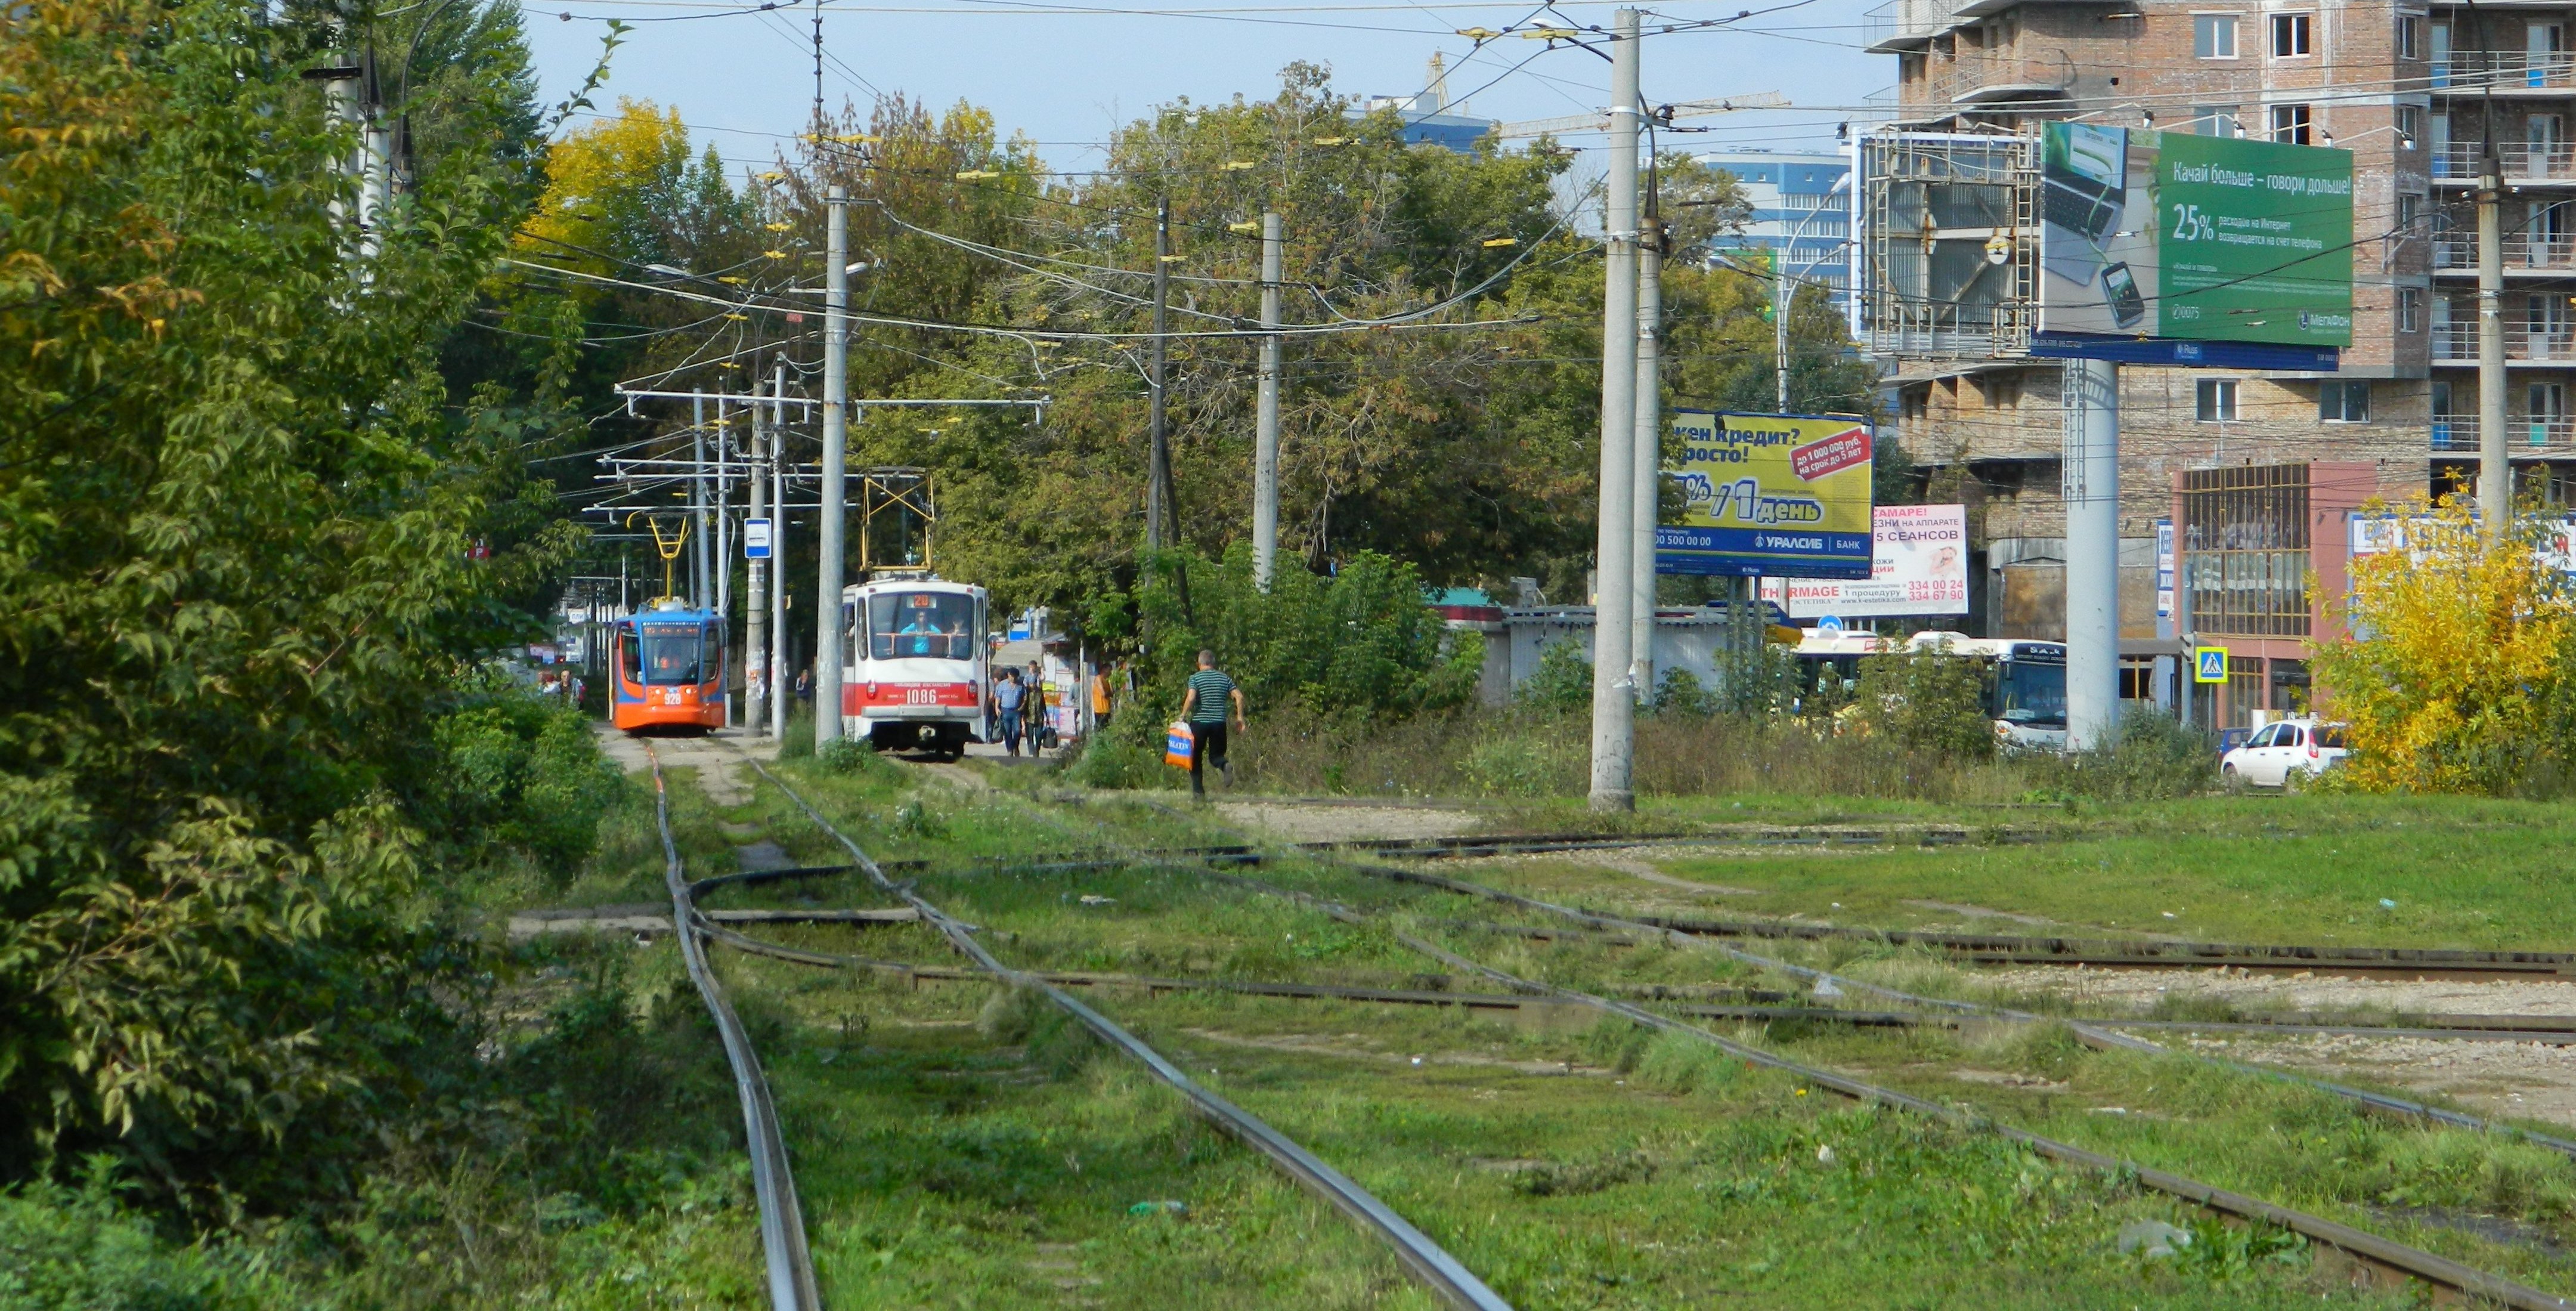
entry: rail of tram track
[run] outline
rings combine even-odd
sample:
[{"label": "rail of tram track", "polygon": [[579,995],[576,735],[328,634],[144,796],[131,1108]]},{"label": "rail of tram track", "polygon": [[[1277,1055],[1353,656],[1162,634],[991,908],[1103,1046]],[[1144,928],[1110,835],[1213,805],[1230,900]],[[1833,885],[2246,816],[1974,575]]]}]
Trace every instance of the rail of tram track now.
[{"label": "rail of tram track", "polygon": [[[842,846],[880,892],[900,898],[988,977],[1008,985],[1038,991],[1104,1041],[1140,1063],[1187,1098],[1197,1112],[1274,1163],[1299,1184],[1383,1239],[1406,1270],[1443,1302],[1462,1311],[1510,1311],[1510,1305],[1454,1257],[1360,1185],[1255,1116],[1190,1079],[1179,1068],[1121,1026],[1038,975],[1007,967],[977,940],[973,927],[954,919],[907,887],[890,881],[883,867],[774,773],[745,754],[745,762],[792,801],[812,823]],[[738,945],[755,941],[732,931],[705,924],[709,936]]]},{"label": "rail of tram track", "polygon": [[[1520,978],[1400,931],[1390,931],[1396,940],[1416,952],[1510,989],[1514,994],[1578,1005],[1711,1045],[1752,1065],[1779,1071],[1829,1092],[2000,1135],[2046,1157],[2083,1169],[2124,1175],[2144,1186],[2226,1215],[2277,1225],[2345,1254],[2359,1264],[2429,1284],[2436,1289],[2520,1311],[2567,1311],[2576,1304],[2540,1289],[2342,1223],[2081,1148],[1952,1107],[1817,1068],[1723,1036],[1681,1018],[1610,997]],[[1124,863],[1187,870],[1312,907],[1344,923],[1366,924],[1368,914],[1326,899],[1213,868],[1210,863],[1157,859],[1142,851],[1128,851]],[[1802,977],[1827,980],[1956,1013],[1983,1013],[2005,1018],[2037,1018],[1961,1003],[1919,997],[1721,948]],[[769,954],[835,967],[877,967],[887,963],[759,943]],[[855,854],[859,850],[797,796],[797,805]],[[1345,860],[1330,861],[1366,872],[1383,872]],[[1510,900],[1530,901],[1498,890],[1485,890]],[[2132,1039],[2119,1042],[2162,1051]],[[2433,1109],[2397,1102],[2420,1112]],[[2453,1117],[2482,1127],[2483,1122]]]},{"label": "rail of tram track", "polygon": [[[707,960],[697,932],[681,932],[677,935],[687,970],[716,1023],[742,1106],[760,1223],[766,1286],[772,1311],[821,1311],[822,1305],[792,1173],[767,1081],[748,1037]],[[657,820],[674,923],[688,926],[698,921],[693,895],[671,827],[667,788],[658,752],[645,743],[653,774]]]},{"label": "rail of tram track", "polygon": [[[1620,918],[1655,928],[1708,937],[1864,942],[1921,947],[1971,963],[2143,969],[2236,969],[2251,972],[2299,972],[2370,977],[2576,978],[2576,952],[2213,942],[2179,939],[1976,933],[1878,928],[1759,919],[1622,914]],[[1747,841],[1886,845],[1897,837],[1936,846],[1978,841],[2038,841],[2040,834],[2009,835],[1935,828],[1918,830],[1775,829],[1733,834],[1516,834],[1298,843],[1267,847],[1247,843],[1144,850],[1135,855],[1256,866],[1285,853],[1330,857],[1354,854],[1430,859],[1650,847],[1739,845]],[[1013,868],[1052,869],[1123,863],[1070,857],[1013,862]]]}]

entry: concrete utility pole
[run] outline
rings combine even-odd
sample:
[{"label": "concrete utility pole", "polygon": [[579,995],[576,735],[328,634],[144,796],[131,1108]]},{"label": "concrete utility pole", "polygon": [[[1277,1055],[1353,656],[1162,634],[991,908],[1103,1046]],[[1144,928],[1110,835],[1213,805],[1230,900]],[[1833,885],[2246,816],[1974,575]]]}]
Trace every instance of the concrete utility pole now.
[{"label": "concrete utility pole", "polygon": [[[1275,331],[1261,338],[1254,479],[1254,528],[1252,548],[1255,584],[1266,593],[1273,577],[1278,533],[1279,396],[1282,340]],[[1282,224],[1277,212],[1265,212],[1262,217],[1262,237],[1260,323],[1263,327],[1276,329],[1281,323],[1281,281],[1283,277]]]},{"label": "concrete utility pole", "polygon": [[[746,560],[745,721],[754,736],[766,735],[770,730],[767,572],[769,560],[755,558]],[[758,399],[757,376],[752,380],[750,469],[747,474],[748,520],[768,518],[765,468],[773,439]]]},{"label": "concrete utility pole", "polygon": [[2499,542],[2509,530],[2512,501],[2512,481],[2506,427],[2507,366],[2500,302],[2503,284],[2501,201],[2504,189],[2499,160],[2490,131],[2485,145],[2476,195],[2477,236],[2478,372],[2480,471],[2477,500],[2486,539]]},{"label": "concrete utility pole", "polygon": [[2068,360],[2063,369],[2063,494],[2066,518],[2067,689],[2068,745],[2072,751],[2109,747],[2116,731],[2119,708],[2118,499],[2118,364],[2105,360]]},{"label": "concrete utility pole", "polygon": [[1789,413],[1789,376],[1790,372],[1789,323],[1793,301],[1787,266],[1795,236],[1772,251],[1774,281],[1775,413]]},{"label": "concrete utility pole", "polygon": [[1630,8],[1615,12],[1608,157],[1599,502],[1596,562],[1590,805],[1595,810],[1633,810],[1634,697],[1630,664],[1633,547],[1637,289],[1636,270],[1639,13]]},{"label": "concrete utility pole", "polygon": [[1656,529],[1658,520],[1662,423],[1660,401],[1660,271],[1664,236],[1655,192],[1657,171],[1649,160],[1638,251],[1633,473],[1631,672],[1634,694],[1640,703],[1652,702],[1657,677],[1653,645],[1656,623]]},{"label": "concrete utility pole", "polygon": [[789,673],[791,639],[786,621],[787,593],[785,578],[788,521],[784,467],[786,357],[783,353],[774,362],[768,472],[775,512],[772,535],[772,558],[776,562],[778,583],[771,595],[770,722],[773,738],[784,739],[790,694]]},{"label": "concrete utility pole", "polygon": [[705,481],[706,449],[703,393],[692,397],[692,440],[693,462],[689,483],[692,547],[690,557],[691,574],[690,602],[693,607],[704,608],[709,605],[708,519]]},{"label": "concrete utility pole", "polygon": [[715,461],[713,510],[714,532],[711,559],[713,570],[712,586],[717,614],[731,615],[731,564],[734,558],[734,537],[730,512],[732,446],[729,402],[722,393],[718,395],[714,443]]},{"label": "concrete utility pole", "polygon": [[1157,203],[1150,376],[1149,429],[1149,468],[1147,548],[1158,549],[1165,545],[1164,532],[1166,517],[1172,510],[1166,422],[1167,309],[1170,208],[1167,196]]},{"label": "concrete utility pole", "polygon": [[841,635],[839,629],[843,584],[848,322],[848,225],[846,189],[835,184],[828,193],[825,354],[818,543],[819,558],[813,672],[816,747],[818,751],[841,737]]}]

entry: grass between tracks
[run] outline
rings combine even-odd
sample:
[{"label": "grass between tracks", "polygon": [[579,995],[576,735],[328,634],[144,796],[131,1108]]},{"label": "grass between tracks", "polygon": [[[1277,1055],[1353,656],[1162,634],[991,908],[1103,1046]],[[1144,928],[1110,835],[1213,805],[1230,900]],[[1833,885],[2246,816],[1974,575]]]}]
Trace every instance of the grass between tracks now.
[{"label": "grass between tracks", "polygon": [[[1188,994],[1100,1003],[1235,1099],[1361,1179],[1523,1306],[1668,1305],[1739,1294],[1765,1306],[2279,1305],[2336,1288],[2332,1266],[2271,1231],[2211,1226],[2182,1262],[2119,1255],[2115,1234],[2134,1219],[2196,1220],[2135,1186],[2052,1167],[1995,1139],[1824,1099],[1673,1038],[1647,1040],[1622,1022],[1570,1034],[1424,1010]],[[991,990],[960,984],[900,993],[863,977],[736,961],[727,966],[776,1017],[774,1065],[800,1167],[829,1200],[816,1230],[830,1276],[862,1305],[909,1305],[943,1271],[966,1305],[1124,1303],[1169,1284],[1161,1302],[1377,1305],[1409,1295],[1354,1233],[1179,1116],[1177,1101],[1111,1059],[965,1026]],[[2311,1210],[2554,1289],[2576,1288],[2576,1266],[2549,1244],[2575,1237],[2576,1175],[2562,1159],[2502,1141],[2370,1122],[2344,1104],[2181,1060],[2089,1053],[2047,1034],[1781,1028],[1754,1036],[1772,1046],[2119,1155]],[[969,862],[1092,844],[1179,845],[1213,832],[1116,801],[1075,807],[793,767],[798,785],[882,859],[931,858],[922,892],[978,925],[1004,958],[1025,967],[1415,986],[1442,968],[1396,944],[1385,925],[1406,926],[1501,967],[1589,988],[1644,982],[1786,987],[1708,952],[1532,942],[1460,929],[1457,920],[1511,918],[1462,899],[1305,866],[1263,873],[1389,917],[1353,928],[1294,905],[1171,869],[998,872]],[[880,959],[949,960],[926,929],[775,929],[769,936]],[[754,826],[810,864],[839,857],[772,789],[726,819]],[[854,879],[725,893],[725,904],[878,904]],[[714,861],[728,844],[690,788],[682,788],[693,861]],[[1193,1209],[1138,1225],[1125,1209],[1160,1188]],[[1803,854],[1753,864],[1833,870],[1870,856]],[[2473,822],[2509,832],[2549,827],[2505,808]],[[2051,854],[2052,848],[1903,853],[1914,859]],[[1684,876],[1750,885],[1752,879],[1666,862]],[[1533,887],[1576,866],[1525,861]],[[2141,841],[2116,832],[2078,842]]]}]

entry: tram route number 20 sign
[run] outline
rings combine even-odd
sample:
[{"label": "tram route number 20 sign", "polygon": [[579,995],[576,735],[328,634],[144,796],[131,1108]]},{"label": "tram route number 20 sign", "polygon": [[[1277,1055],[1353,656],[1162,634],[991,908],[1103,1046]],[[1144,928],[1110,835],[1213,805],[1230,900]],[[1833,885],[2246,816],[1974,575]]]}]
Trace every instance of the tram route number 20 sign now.
[{"label": "tram route number 20 sign", "polygon": [[1656,528],[1657,572],[1667,574],[1867,579],[1872,575],[1874,432],[1866,421],[1849,417],[1751,414],[1676,409],[1670,416],[1671,434],[1681,447],[1679,461],[1664,472],[1684,491],[1683,522]]}]

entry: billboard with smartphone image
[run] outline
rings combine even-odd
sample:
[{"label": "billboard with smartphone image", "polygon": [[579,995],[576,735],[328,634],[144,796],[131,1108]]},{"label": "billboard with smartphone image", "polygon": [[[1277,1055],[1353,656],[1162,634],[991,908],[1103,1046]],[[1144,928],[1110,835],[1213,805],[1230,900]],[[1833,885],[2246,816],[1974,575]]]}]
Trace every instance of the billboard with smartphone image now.
[{"label": "billboard with smartphone image", "polygon": [[2040,332],[2341,348],[2352,340],[2353,165],[2350,151],[2085,123],[2051,122],[2042,135]]}]

